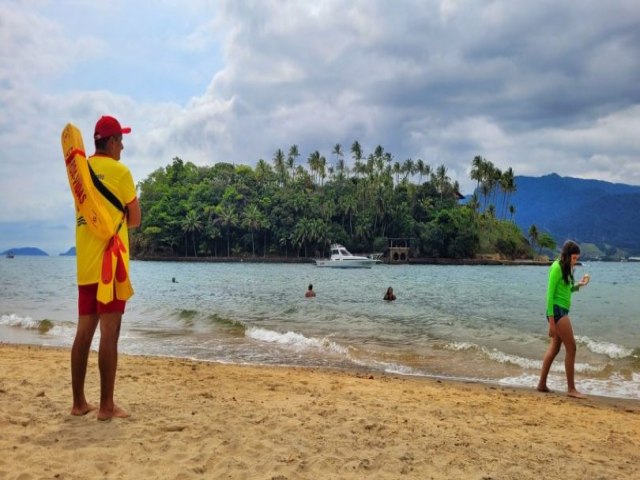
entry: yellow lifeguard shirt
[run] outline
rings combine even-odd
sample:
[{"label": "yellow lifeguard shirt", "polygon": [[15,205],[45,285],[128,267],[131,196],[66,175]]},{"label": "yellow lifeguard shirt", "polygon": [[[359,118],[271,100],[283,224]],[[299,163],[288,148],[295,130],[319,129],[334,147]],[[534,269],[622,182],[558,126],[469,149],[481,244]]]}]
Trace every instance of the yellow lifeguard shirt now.
[{"label": "yellow lifeguard shirt", "polygon": [[[76,257],[78,286],[98,283],[100,278],[104,250],[108,244],[108,240],[103,240],[93,235],[82,216],[76,211]],[[136,199],[136,190],[130,170],[122,163],[112,158],[100,155],[95,155],[87,160],[96,175],[102,182],[120,201],[124,206]],[[125,219],[119,231],[119,235],[126,249],[123,256],[127,270],[129,272],[129,241],[127,224]],[[123,215],[111,202],[103,198],[105,206],[113,220],[115,227],[119,224]]]}]

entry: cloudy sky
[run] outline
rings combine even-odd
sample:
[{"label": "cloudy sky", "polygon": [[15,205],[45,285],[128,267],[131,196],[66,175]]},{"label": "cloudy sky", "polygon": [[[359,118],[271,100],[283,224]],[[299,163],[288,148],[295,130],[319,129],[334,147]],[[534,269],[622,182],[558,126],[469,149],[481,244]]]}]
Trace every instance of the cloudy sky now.
[{"label": "cloudy sky", "polygon": [[465,193],[472,192],[469,170],[473,156],[481,155],[503,169],[512,167],[517,175],[539,176],[549,173],[640,185],[640,7],[637,0],[537,0],[528,2],[508,0],[310,0],[153,0],[90,2],[83,0],[0,0],[0,249],[34,245],[54,255],[74,245],[73,204],[66,177],[59,138],[65,123],[72,122],[82,130],[89,152],[94,124],[101,114],[112,114],[134,130],[125,140],[124,160],[138,182],[178,157],[202,166],[225,161],[253,165],[261,158],[270,162],[276,149],[298,144],[303,164],[311,151],[318,150],[330,161],[333,146],[340,142],[345,152],[358,139],[366,155],[380,144],[399,161],[420,158],[434,167],[443,163]]}]

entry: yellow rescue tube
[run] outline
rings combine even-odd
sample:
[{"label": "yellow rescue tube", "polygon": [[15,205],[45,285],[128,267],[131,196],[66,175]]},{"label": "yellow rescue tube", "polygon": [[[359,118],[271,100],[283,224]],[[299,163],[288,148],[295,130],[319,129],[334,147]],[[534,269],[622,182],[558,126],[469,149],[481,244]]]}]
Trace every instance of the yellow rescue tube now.
[{"label": "yellow rescue tube", "polygon": [[84,218],[88,227],[94,235],[103,240],[108,241],[104,252],[97,296],[98,301],[105,304],[110,303],[115,298],[126,301],[134,294],[122,254],[126,252],[124,245],[118,234],[119,226],[114,221],[104,205],[104,199],[92,181],[81,133],[78,128],[69,123],[63,129],[61,137],[62,148],[66,166],[69,183],[77,209]]},{"label": "yellow rescue tube", "polygon": [[90,174],[81,133],[78,128],[69,123],[64,128],[61,136],[62,148],[66,166],[69,183],[76,207],[87,223],[93,234],[104,240],[111,239],[116,232],[116,225],[104,205],[103,199],[93,184]]}]

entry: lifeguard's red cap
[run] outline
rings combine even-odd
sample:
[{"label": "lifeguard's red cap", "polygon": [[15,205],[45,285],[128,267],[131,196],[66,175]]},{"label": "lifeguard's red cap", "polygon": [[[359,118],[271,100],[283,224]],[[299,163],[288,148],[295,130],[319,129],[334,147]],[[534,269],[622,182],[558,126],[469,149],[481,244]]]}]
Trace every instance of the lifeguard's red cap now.
[{"label": "lifeguard's red cap", "polygon": [[128,134],[132,131],[130,127],[122,127],[118,121],[118,120],[111,116],[102,116],[98,121],[95,126],[94,136],[94,140],[97,140],[110,137],[116,135]]}]

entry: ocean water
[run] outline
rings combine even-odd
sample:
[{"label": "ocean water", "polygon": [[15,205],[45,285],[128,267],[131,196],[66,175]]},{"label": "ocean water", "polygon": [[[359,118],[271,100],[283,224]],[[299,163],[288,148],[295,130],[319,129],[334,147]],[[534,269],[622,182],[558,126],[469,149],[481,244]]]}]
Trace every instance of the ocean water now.
[{"label": "ocean water", "polygon": [[[122,353],[179,357],[230,363],[307,366],[352,369],[368,372],[457,379],[535,388],[548,339],[545,306],[547,266],[401,266],[377,265],[369,270],[324,269],[308,264],[204,263],[133,261],[131,275],[136,294],[126,307],[119,348]],[[578,346],[576,373],[577,387],[588,395],[640,399],[640,263],[593,263],[577,267],[576,277],[590,272],[591,284],[573,296],[571,315]],[[74,257],[19,257],[0,260],[0,342],[70,347],[75,331],[77,293]],[[562,351],[551,369],[549,387],[560,392],[566,390]],[[381,300],[388,286],[393,287],[398,299],[392,303]],[[313,283],[317,296],[311,300],[303,297],[309,283]]]}]

